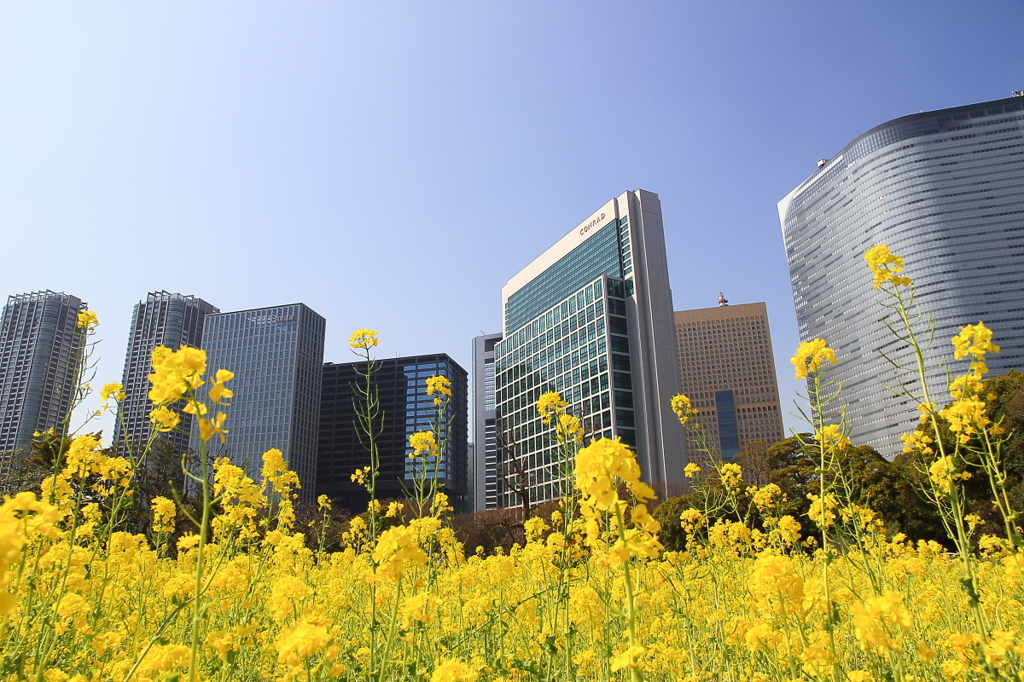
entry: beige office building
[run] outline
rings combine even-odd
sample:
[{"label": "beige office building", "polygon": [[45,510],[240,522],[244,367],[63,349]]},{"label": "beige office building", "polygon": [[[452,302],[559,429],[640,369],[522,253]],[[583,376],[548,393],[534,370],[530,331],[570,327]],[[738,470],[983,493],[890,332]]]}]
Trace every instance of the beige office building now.
[{"label": "beige office building", "polygon": [[[732,460],[745,445],[754,441],[776,442],[784,438],[777,382],[766,307],[764,303],[729,305],[722,296],[718,307],[674,312],[682,393],[691,398],[709,445],[726,460]],[[687,433],[690,460],[702,459],[702,454],[691,430]]]}]

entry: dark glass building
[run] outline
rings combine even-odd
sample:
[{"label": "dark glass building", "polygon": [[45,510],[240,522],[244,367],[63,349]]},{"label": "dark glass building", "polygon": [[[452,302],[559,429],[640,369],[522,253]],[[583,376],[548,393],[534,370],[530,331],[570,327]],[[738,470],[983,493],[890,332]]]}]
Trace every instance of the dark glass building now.
[{"label": "dark glass building", "polygon": [[[988,359],[992,376],[1024,366],[1024,96],[911,115],[882,124],[859,136],[832,158],[819,161],[817,170],[778,204],[801,339],[824,338],[836,352],[839,366],[829,371],[841,381],[854,444],[872,446],[890,459],[903,450],[899,435],[914,428],[918,417],[915,404],[885,388],[907,380],[912,391],[920,390],[913,375],[897,371],[882,356],[883,352],[900,365],[914,367],[911,351],[886,329],[882,321],[894,322],[893,314],[879,305],[881,294],[872,288],[872,277],[862,255],[875,244],[884,243],[905,260],[906,272],[917,285],[916,309],[933,314],[936,336],[925,357],[930,367],[937,368],[942,358],[949,358],[953,374],[965,371],[968,363],[952,363],[950,339],[965,325],[985,321],[1003,352]],[[941,392],[946,385],[945,369],[937,369],[929,382]],[[947,394],[933,398],[940,405],[949,400]]]},{"label": "dark glass building", "polygon": [[74,296],[49,290],[9,296],[0,321],[0,474],[13,451],[18,451],[30,445],[34,432],[54,428],[59,434],[68,415],[76,389],[75,382],[81,359],[81,345],[84,337],[77,327],[78,314],[87,309],[87,304]]},{"label": "dark glass building", "polygon": [[[201,347],[205,317],[220,312],[216,307],[197,297],[162,291],[149,293],[146,300],[135,304],[122,381],[125,394],[117,426],[115,442],[146,443],[152,431],[148,413],[154,408],[148,397],[150,386],[148,377],[152,370],[151,354],[155,347],[164,346],[176,351],[183,345],[197,348]],[[192,415],[181,413],[181,430],[161,434],[160,438],[166,441],[178,452],[189,448]]]},{"label": "dark glass building", "polygon": [[[466,502],[469,483],[467,473],[468,446],[467,441],[468,373],[445,353],[378,360],[379,366],[372,381],[378,390],[383,419],[382,431],[377,441],[380,455],[380,475],[377,482],[377,499],[405,498],[413,488],[414,461],[409,459],[409,436],[417,431],[435,430],[436,410],[432,396],[427,396],[425,379],[441,374],[451,381],[452,397],[448,404],[445,421],[452,420],[447,449],[439,466],[439,484],[458,512],[470,511]],[[356,370],[366,372],[366,363],[328,363],[323,367],[316,493],[329,496],[336,505],[358,513],[366,510],[369,497],[366,488],[350,480],[354,470],[370,465],[369,453],[360,440],[353,400],[355,396],[352,385],[366,380]],[[439,442],[444,434],[434,434]]]},{"label": "dark glass building", "polygon": [[233,371],[235,376],[228,386],[235,394],[224,411],[228,416],[225,426],[229,431],[226,445],[211,441],[213,453],[228,456],[257,480],[264,452],[273,448],[281,450],[291,470],[297,472],[301,483],[300,500],[315,500],[316,453],[326,321],[303,303],[287,305],[207,315],[204,327],[202,347],[207,353],[209,375],[221,368]]}]

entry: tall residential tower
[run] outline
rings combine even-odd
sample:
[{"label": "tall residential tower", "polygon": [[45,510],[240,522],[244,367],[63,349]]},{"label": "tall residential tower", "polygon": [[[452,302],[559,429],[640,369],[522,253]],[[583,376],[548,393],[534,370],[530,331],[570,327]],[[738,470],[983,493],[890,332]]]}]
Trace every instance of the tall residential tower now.
[{"label": "tall residential tower", "polygon": [[77,326],[78,314],[87,308],[87,304],[74,296],[49,290],[9,296],[0,321],[0,468],[9,457],[9,453],[25,448],[30,445],[34,432],[53,428],[59,430],[67,417],[75,392],[75,383],[80,361],[84,334]]},{"label": "tall residential tower", "polygon": [[[150,386],[147,376],[152,372],[151,351],[158,346],[164,346],[176,351],[183,345],[197,348],[201,348],[205,316],[220,312],[216,307],[197,297],[162,291],[149,293],[146,300],[135,304],[122,381],[125,393],[117,428],[116,442],[144,443],[149,438],[151,430],[149,414],[153,407],[148,398]],[[180,429],[160,436],[178,452],[189,449],[189,435],[192,425],[192,415],[182,413]]]},{"label": "tall residential tower", "polygon": [[[899,435],[914,428],[919,416],[914,403],[888,389],[915,378],[893,368],[882,353],[901,366],[914,366],[911,350],[886,329],[884,322],[895,322],[894,312],[882,306],[862,255],[880,242],[905,259],[906,271],[916,285],[915,309],[932,314],[936,338],[925,354],[934,388],[945,388],[945,370],[937,367],[940,359],[951,358],[949,340],[965,325],[984,321],[1003,350],[986,360],[994,376],[1024,365],[1024,96],[901,117],[882,124],[860,135],[831,158],[818,161],[818,169],[780,202],[778,208],[786,248],[801,341],[824,338],[835,351],[839,364],[829,370],[841,383],[854,445],[871,445],[890,459],[903,450]],[[949,365],[954,374],[966,371],[966,361]],[[941,405],[949,395],[936,395],[932,399]]]},{"label": "tall residential tower", "polygon": [[[588,437],[618,437],[636,451],[643,478],[662,494],[682,490],[685,455],[681,428],[670,409],[670,399],[679,387],[672,305],[660,204],[657,194],[637,189],[610,200],[521,271],[503,287],[503,338],[495,347],[496,428],[499,445],[499,467],[515,466],[534,503],[559,496],[559,465],[556,446],[536,409],[537,398],[547,391],[558,391],[570,405],[569,411],[580,419]],[[517,491],[504,489],[500,505],[506,507],[519,504]]]},{"label": "tall residential tower", "polygon": [[301,483],[300,499],[314,500],[319,412],[326,322],[324,318],[302,303],[207,315],[204,327],[202,348],[207,352],[208,372],[225,369],[236,373],[229,386],[235,394],[225,411],[228,416],[226,426],[230,431],[226,446],[214,445],[214,452],[219,454],[218,447],[236,464],[245,467],[252,477],[258,476],[264,452],[273,448],[281,450],[291,470],[297,472]]}]

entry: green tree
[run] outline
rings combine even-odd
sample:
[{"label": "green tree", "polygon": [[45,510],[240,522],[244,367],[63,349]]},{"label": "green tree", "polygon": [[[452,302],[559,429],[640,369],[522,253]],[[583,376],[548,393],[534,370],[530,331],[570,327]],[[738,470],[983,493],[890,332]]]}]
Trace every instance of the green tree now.
[{"label": "green tree", "polygon": [[[837,470],[833,475],[839,492],[852,503],[871,509],[880,515],[890,533],[903,533],[913,540],[923,539],[943,542],[947,539],[940,520],[929,503],[916,491],[922,489],[919,475],[913,467],[902,461],[890,462],[869,446],[854,446],[837,452]],[[769,446],[770,481],[780,487],[788,500],[781,508],[780,514],[791,514],[806,524],[810,503],[807,496],[819,489],[819,462],[801,450],[797,437],[792,437]],[[805,441],[811,440],[811,434],[800,434]]]},{"label": "green tree", "polygon": [[[179,506],[183,506],[195,515],[200,505],[200,500],[195,486],[189,486],[183,467],[196,470],[198,454],[193,449],[182,453],[163,438],[156,437],[143,460],[137,464],[133,481],[133,499],[125,521],[126,529],[136,533],[145,532],[149,527],[151,502],[154,497],[164,497],[174,500]],[[178,533],[184,532],[184,514],[178,514]],[[132,452],[141,452],[145,448],[137,447]]]},{"label": "green tree", "polygon": [[743,478],[747,483],[761,487],[768,483],[771,471],[770,460],[770,453],[771,443],[763,440],[747,442],[737,455],[736,460],[743,470]]},{"label": "green tree", "polygon": [[[985,416],[1003,429],[1003,440],[998,446],[1000,465],[1006,476],[1005,487],[1008,492],[1011,508],[1018,513],[1024,513],[1024,374],[1011,370],[1006,374],[986,379],[982,385],[981,398],[986,401]],[[1006,534],[1002,516],[992,502],[993,494],[991,485],[981,466],[981,454],[987,446],[975,437],[960,445],[960,450],[973,476],[961,483],[967,505],[967,513],[975,514],[983,520],[977,532],[1002,536]],[[894,462],[918,491],[928,488],[928,468],[935,460],[937,454],[915,451],[899,455]],[[939,419],[938,431],[948,453],[956,447],[956,438],[944,420]],[[930,427],[926,421],[919,430],[930,434]]]}]

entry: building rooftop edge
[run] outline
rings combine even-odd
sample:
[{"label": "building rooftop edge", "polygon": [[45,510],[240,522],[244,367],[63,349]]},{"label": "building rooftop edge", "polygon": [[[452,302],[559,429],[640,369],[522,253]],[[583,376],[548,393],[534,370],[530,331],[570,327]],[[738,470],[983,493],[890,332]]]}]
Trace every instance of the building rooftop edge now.
[{"label": "building rooftop edge", "polygon": [[281,308],[298,305],[306,308],[321,318],[327,320],[323,316],[318,313],[308,305],[301,302],[294,302],[275,305],[230,311],[224,311],[207,315],[207,317],[223,316],[226,315],[251,312]]},{"label": "building rooftop edge", "polygon": [[691,313],[704,313],[712,311],[726,311],[749,307],[757,307],[766,308],[766,302],[750,302],[752,303],[729,304],[725,306],[714,306],[703,308],[680,310],[674,311],[675,315]]},{"label": "building rooftop edge", "polygon": [[[443,356],[449,359],[453,363],[460,367],[462,366],[450,354],[443,352],[438,353],[423,353],[410,356],[400,356],[392,358],[373,358],[373,362],[392,362],[406,360],[410,360],[418,358]],[[324,361],[323,364],[335,366],[365,364],[367,360],[357,360],[349,362],[342,362]]]},{"label": "building rooftop edge", "polygon": [[973,110],[980,106],[988,106],[994,104],[1021,100],[1016,96],[1002,98],[946,108],[910,114],[898,117],[879,124],[858,135],[844,146],[838,153],[829,158],[828,163],[823,165],[810,174],[782,199],[777,204],[783,235],[785,235],[785,217],[788,213],[788,209],[793,200],[812,180],[832,166],[834,161],[839,161],[849,149],[866,137],[876,134],[882,130],[895,126],[910,120],[925,118],[942,114],[947,114]]},{"label": "building rooftop edge", "polygon": [[[601,227],[614,218],[618,218],[617,201],[632,193],[637,194],[642,192],[657,197],[656,193],[638,188],[634,190],[627,190],[609,199],[596,210],[566,233],[547,249],[540,254],[508,280],[502,288],[502,306],[503,310],[509,298],[517,291],[534,279],[534,278],[591,236],[590,227]],[[602,213],[610,210],[612,214],[601,217]]]}]

